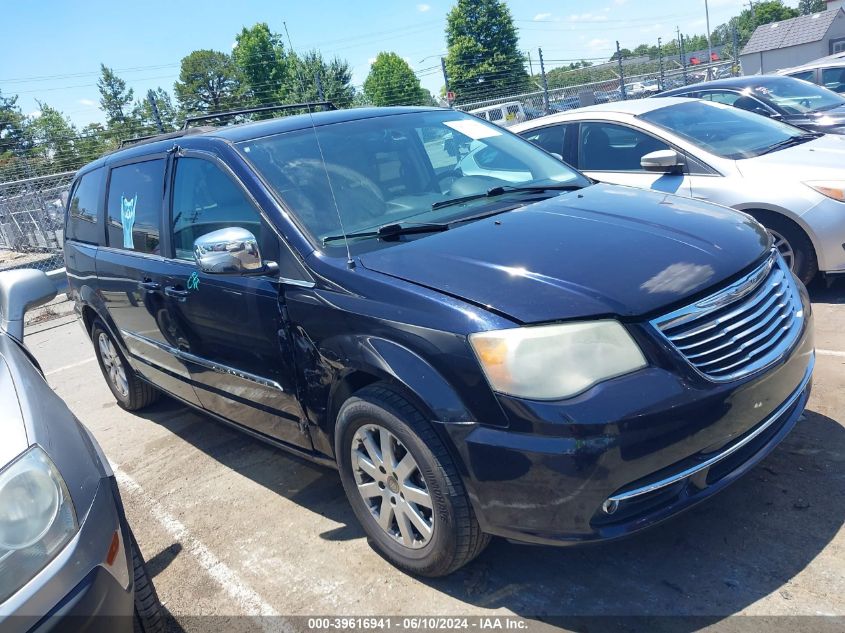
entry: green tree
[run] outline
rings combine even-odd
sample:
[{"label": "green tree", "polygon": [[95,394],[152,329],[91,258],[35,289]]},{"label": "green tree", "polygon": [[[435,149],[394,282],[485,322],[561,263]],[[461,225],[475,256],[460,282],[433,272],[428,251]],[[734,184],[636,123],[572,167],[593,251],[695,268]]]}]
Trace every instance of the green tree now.
[{"label": "green tree", "polygon": [[336,107],[350,107],[355,96],[355,90],[351,83],[352,75],[348,62],[334,57],[330,62],[326,62],[319,51],[311,50],[302,55],[291,54],[289,57],[290,69],[285,87],[286,103],[299,103],[319,100],[321,91],[323,99],[333,102]]},{"label": "green tree", "polygon": [[[177,129],[181,117],[179,112],[172,102],[170,94],[159,86],[153,93],[154,98],[164,130],[168,132]],[[132,119],[137,123],[137,135],[154,134],[160,131],[155,120],[152,107],[147,96],[142,99],[135,100],[132,110]]]},{"label": "green tree", "polygon": [[266,23],[258,23],[249,29],[244,27],[236,37],[236,44],[232,52],[232,59],[239,72],[247,98],[254,105],[270,105],[281,100],[288,68],[288,59],[279,35],[271,32]]},{"label": "green tree", "polygon": [[127,123],[126,110],[133,99],[134,93],[131,87],[127,89],[125,81],[116,75],[112,69],[101,63],[101,75],[97,83],[100,96],[100,105],[106,116],[107,123],[110,127],[114,125]]},{"label": "green tree", "polygon": [[39,101],[40,115],[31,120],[29,126],[31,130],[34,146],[29,152],[40,164],[41,168],[49,167],[49,170],[59,171],[70,170],[79,167],[81,163],[75,144],[78,135],[78,131],[69,119],[59,111]]},{"label": "green tree", "polygon": [[395,53],[391,52],[380,52],[371,66],[370,71],[363,85],[364,95],[371,104],[377,106],[416,105],[429,104],[430,96],[421,86],[418,78],[405,60]]},{"label": "green tree", "polygon": [[231,109],[240,95],[241,89],[238,71],[231,57],[225,53],[206,49],[194,51],[182,59],[179,80],[175,82],[174,88],[180,108],[187,113],[215,113]]},{"label": "green tree", "polygon": [[22,162],[22,158],[31,146],[31,136],[26,119],[17,104],[17,96],[4,97],[0,90],[0,181],[13,180],[29,175]]},{"label": "green tree", "polygon": [[92,161],[118,146],[118,139],[113,139],[112,136],[104,126],[99,123],[90,123],[83,128],[75,141],[75,153],[78,155],[80,164]]},{"label": "green tree", "polygon": [[520,92],[530,87],[530,81],[524,67],[524,60],[518,44],[518,33],[507,5],[501,0],[459,0],[447,16],[446,38],[448,49],[446,64],[451,90],[455,92],[457,103],[465,103],[496,95]]},{"label": "green tree", "polygon": [[825,0],[800,0],[798,6],[798,10],[801,15],[807,15],[827,10],[827,6]]}]

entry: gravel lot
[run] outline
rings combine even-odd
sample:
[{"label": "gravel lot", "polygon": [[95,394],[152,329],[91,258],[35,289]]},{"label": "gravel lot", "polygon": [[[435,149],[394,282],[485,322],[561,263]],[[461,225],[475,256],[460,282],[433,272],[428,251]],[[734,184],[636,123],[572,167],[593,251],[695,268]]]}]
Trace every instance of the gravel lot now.
[{"label": "gravel lot", "polygon": [[[600,623],[613,624],[613,630],[692,630],[706,626],[721,630],[845,631],[845,280],[828,289],[822,284],[813,289],[818,354],[813,395],[804,420],[773,454],[731,489],[673,521],[624,541],[581,548],[561,549],[521,546],[496,540],[479,559],[445,580],[417,580],[398,571],[372,552],[349,510],[337,474],[275,450],[168,399],[137,416],[118,409],[94,361],[93,348],[78,324],[67,317],[30,327],[26,341],[45,369],[49,383],[96,436],[116,468],[128,515],[164,604],[175,619],[173,630],[308,629],[308,619],[248,619],[240,616],[307,615],[519,615],[532,631],[548,628],[543,622],[578,630],[598,630]],[[650,616],[635,620],[582,620],[582,616]],[[837,618],[780,616],[833,616]]]}]

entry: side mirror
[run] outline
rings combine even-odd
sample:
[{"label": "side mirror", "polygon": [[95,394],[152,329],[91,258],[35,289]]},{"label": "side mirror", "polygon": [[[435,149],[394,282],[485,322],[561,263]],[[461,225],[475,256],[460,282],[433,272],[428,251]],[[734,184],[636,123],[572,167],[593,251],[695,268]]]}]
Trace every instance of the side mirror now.
[{"label": "side mirror", "polygon": [[0,328],[19,341],[23,342],[23,328],[25,311],[43,305],[53,299],[57,293],[56,286],[43,271],[32,269],[19,269],[0,273]]},{"label": "side mirror", "polygon": [[557,159],[561,161],[563,161],[563,156],[560,154],[555,152],[551,152],[550,154]]},{"label": "side mirror", "polygon": [[683,156],[674,150],[668,149],[655,151],[642,156],[640,163],[642,168],[647,171],[669,173],[675,173],[681,170],[685,163]]},{"label": "side mirror", "polygon": [[267,268],[264,264],[256,238],[250,231],[240,227],[229,227],[208,233],[196,239],[194,243],[194,257],[199,269],[203,272],[213,274],[245,274],[266,272]]}]

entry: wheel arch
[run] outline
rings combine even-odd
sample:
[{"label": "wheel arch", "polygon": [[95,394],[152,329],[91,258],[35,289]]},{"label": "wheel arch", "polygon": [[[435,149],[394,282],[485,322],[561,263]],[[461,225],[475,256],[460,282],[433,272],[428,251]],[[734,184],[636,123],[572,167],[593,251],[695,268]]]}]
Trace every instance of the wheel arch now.
[{"label": "wheel arch", "polygon": [[793,223],[806,235],[812,244],[818,267],[820,271],[826,270],[823,251],[819,246],[819,242],[818,237],[810,225],[804,221],[801,216],[785,208],[776,205],[757,203],[745,203],[731,207],[750,215],[756,218],[756,213],[765,214],[776,214]]}]

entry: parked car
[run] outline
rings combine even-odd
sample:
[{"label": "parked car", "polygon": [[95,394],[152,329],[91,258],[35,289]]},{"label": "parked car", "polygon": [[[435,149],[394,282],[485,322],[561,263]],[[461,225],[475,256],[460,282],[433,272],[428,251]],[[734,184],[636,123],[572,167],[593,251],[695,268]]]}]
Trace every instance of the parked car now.
[{"label": "parked car", "polygon": [[845,134],[845,97],[826,89],[807,82],[789,77],[761,76],[748,76],[696,84],[658,94],[655,98],[670,97],[682,97],[699,98],[735,107],[778,120],[815,132]]},{"label": "parked car", "polygon": [[659,90],[657,83],[647,82],[633,82],[625,85],[625,94],[628,99],[635,99],[644,98],[656,94]]},{"label": "parked car", "polygon": [[504,127],[528,120],[531,118],[526,112],[522,103],[517,101],[513,101],[470,110],[469,113],[483,119]]},{"label": "parked car", "polygon": [[[162,392],[281,448],[338,469],[349,503],[374,547],[398,567],[425,576],[446,575],[480,554],[492,534],[531,543],[566,544],[618,537],[655,524],[725,488],[772,450],[793,427],[806,403],[814,361],[811,306],[762,226],[747,215],[704,202],[619,186],[599,185],[510,132],[462,112],[427,108],[379,108],[330,111],[207,130],[197,129],[129,146],[81,168],[75,179],[68,208],[65,253],[73,300],[116,401],[127,410],[143,409]],[[421,139],[444,137],[448,130],[457,149],[477,142],[503,156],[486,174],[464,174],[458,152],[451,165],[435,167],[447,152]],[[498,177],[501,169],[526,173],[522,181]]]},{"label": "parked car", "polygon": [[777,75],[784,75],[816,84],[838,93],[845,93],[845,52],[839,52],[803,65],[779,70]]},{"label": "parked car", "polygon": [[113,473],[97,442],[48,385],[37,362],[23,344],[24,311],[48,301],[56,295],[56,286],[42,271],[23,269],[0,273],[0,412],[0,546],[0,628],[6,633],[41,630],[133,631],[133,621],[142,633],[163,632],[164,623],[159,602],[125,516]]},{"label": "parked car", "polygon": [[845,156],[845,137],[807,132],[796,127],[715,102],[671,97],[596,106],[543,118],[515,127],[515,131],[600,181],[652,189],[721,204],[748,213],[768,228],[788,265],[804,283],[809,283],[820,270],[830,276],[845,274],[845,177],[842,167]]}]

